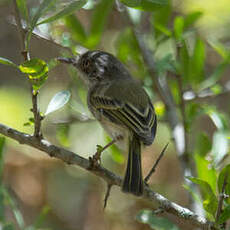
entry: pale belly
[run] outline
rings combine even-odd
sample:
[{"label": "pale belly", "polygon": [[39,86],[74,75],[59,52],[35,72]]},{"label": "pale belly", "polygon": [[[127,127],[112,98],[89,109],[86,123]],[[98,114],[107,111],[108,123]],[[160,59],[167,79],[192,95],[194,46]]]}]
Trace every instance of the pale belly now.
[{"label": "pale belly", "polygon": [[118,125],[107,120],[103,119],[98,121],[100,122],[100,123],[104,129],[112,139],[116,139],[118,138],[117,142],[116,140],[116,146],[117,144],[118,148],[125,152],[128,152],[128,144],[129,130],[124,127]]}]

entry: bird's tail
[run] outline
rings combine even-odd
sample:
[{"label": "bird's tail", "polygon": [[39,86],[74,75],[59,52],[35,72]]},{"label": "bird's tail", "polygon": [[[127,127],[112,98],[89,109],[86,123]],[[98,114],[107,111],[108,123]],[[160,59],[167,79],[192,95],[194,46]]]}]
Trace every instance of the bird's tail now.
[{"label": "bird's tail", "polygon": [[140,196],[143,194],[143,181],[142,176],[141,157],[141,144],[139,139],[134,135],[130,137],[129,144],[129,150],[127,166],[123,184],[122,189],[123,192],[126,192],[131,193],[135,195]]}]

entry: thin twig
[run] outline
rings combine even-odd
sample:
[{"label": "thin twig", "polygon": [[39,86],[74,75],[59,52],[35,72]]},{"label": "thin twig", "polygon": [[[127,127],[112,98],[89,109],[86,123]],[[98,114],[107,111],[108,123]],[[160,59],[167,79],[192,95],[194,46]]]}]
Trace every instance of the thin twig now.
[{"label": "thin twig", "polygon": [[[90,161],[86,159],[77,154],[60,147],[54,145],[50,143],[44,139],[38,139],[28,134],[18,131],[0,123],[0,133],[17,141],[22,144],[26,144],[42,151],[46,153],[50,156],[59,159],[68,164],[72,164],[76,165],[105,180],[109,184],[116,185],[122,187],[122,179],[110,171],[106,169],[99,165],[96,169],[89,170]],[[191,225],[199,227],[205,230],[217,230],[213,222],[209,221],[205,218],[196,214],[188,209],[181,206],[169,200],[160,194],[156,193],[147,186],[144,186],[144,193],[142,198],[147,201],[156,203],[163,209],[167,212],[177,216],[185,221],[188,221]]]},{"label": "thin twig", "polygon": [[[42,137],[41,130],[41,123],[42,117],[41,117],[38,105],[38,91],[35,92],[33,89],[32,84],[31,87],[32,103],[33,109],[32,107],[32,111],[34,115],[34,135],[36,138],[40,138]],[[23,56],[25,61],[29,61],[30,59],[30,55],[28,50],[26,50],[25,43],[26,35],[25,37],[25,32],[22,25],[22,21],[19,10],[18,9],[16,0],[14,0],[13,3],[14,3],[15,13],[16,22],[20,37],[21,41],[21,47],[22,51],[21,53]]]},{"label": "thin twig", "polygon": [[92,156],[94,157],[89,157],[90,163],[91,161],[90,168],[91,169],[98,167],[98,166],[101,161],[101,153],[111,146],[112,145],[121,138],[119,137],[117,138],[115,138],[110,142],[103,147],[97,150],[97,152]]},{"label": "thin twig", "polygon": [[110,195],[111,187],[112,189],[112,184],[107,184],[107,189],[104,200],[104,211],[107,205],[107,202]]},{"label": "thin twig", "polygon": [[145,177],[144,181],[147,185],[148,181],[154,172],[155,172],[156,168],[157,167],[165,152],[169,144],[170,143],[167,143],[161,152],[155,163],[150,171],[146,177]]}]

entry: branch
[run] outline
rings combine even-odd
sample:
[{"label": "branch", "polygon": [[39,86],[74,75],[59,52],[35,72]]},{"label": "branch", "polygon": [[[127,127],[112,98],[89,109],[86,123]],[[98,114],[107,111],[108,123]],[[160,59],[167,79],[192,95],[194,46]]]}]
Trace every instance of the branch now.
[{"label": "branch", "polygon": [[218,94],[215,94],[209,90],[204,90],[198,93],[191,91],[184,92],[183,97],[186,102],[198,101],[202,101],[206,99],[211,99],[216,98],[221,96],[226,95],[230,93],[230,81],[227,81],[224,86],[220,86],[222,87],[222,91]]},{"label": "branch", "polygon": [[[42,137],[41,130],[41,125],[42,117],[40,114],[39,108],[38,105],[38,91],[34,91],[32,85],[33,84],[29,84],[31,85],[32,105],[33,107],[31,111],[33,112],[34,116],[34,136],[38,138],[40,138]],[[17,6],[17,1],[15,0],[13,2],[15,11],[15,15],[16,23],[19,33],[21,42],[21,53],[23,56],[25,61],[26,61],[30,60],[30,56],[29,52],[25,46],[26,38],[25,32],[22,25],[22,21],[19,10]]]},{"label": "branch", "polygon": [[[16,130],[7,126],[0,124],[0,133],[19,142],[21,144],[25,144],[33,147],[47,153],[50,157],[54,157],[63,161],[68,164],[76,165],[105,180],[108,184],[112,185],[116,185],[121,187],[122,183],[122,179],[120,177],[99,165],[91,170],[89,169],[90,161],[72,152],[60,147],[54,145],[44,139],[39,139],[35,137],[25,133]],[[203,217],[197,215],[188,209],[181,206],[169,200],[163,196],[151,190],[148,186],[144,186],[144,193],[142,198],[150,202],[156,202],[164,211],[172,214],[184,220],[189,222],[189,224],[199,227],[205,230],[210,230],[208,229],[216,230],[214,223],[209,221]]]}]

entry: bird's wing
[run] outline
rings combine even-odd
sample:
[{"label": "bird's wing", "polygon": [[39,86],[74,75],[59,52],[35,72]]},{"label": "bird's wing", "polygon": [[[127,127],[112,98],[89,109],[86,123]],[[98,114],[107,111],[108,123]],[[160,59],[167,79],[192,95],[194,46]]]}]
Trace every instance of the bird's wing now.
[{"label": "bird's wing", "polygon": [[121,102],[120,100],[107,97],[100,95],[91,95],[90,102],[94,108],[95,108],[105,116],[106,118],[115,123],[126,127],[133,131],[142,140],[144,144],[149,145],[153,142],[155,136],[157,123],[155,114],[154,109],[150,101],[149,102],[146,107],[141,110],[137,109],[132,103],[125,102]]}]

